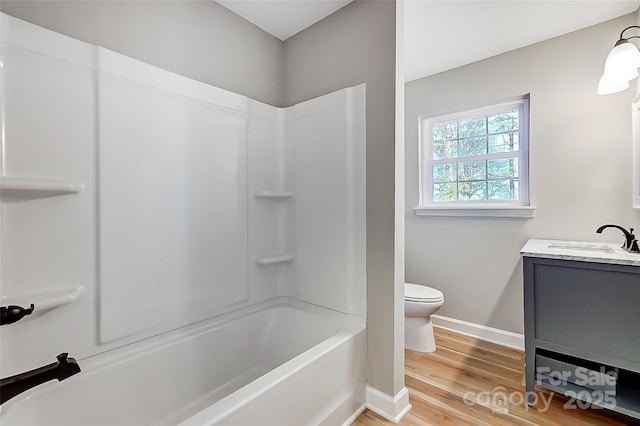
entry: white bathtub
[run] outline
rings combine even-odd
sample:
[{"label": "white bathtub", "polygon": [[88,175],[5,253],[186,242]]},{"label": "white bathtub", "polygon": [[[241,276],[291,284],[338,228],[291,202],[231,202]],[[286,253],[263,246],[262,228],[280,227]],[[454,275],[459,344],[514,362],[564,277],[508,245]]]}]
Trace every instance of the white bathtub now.
[{"label": "white bathtub", "polygon": [[366,345],[363,318],[347,315],[286,298],[279,298],[138,343],[79,361],[83,372],[62,382],[52,381],[31,390],[4,404],[0,418],[1,425],[110,425],[174,425],[189,426],[219,424],[230,425],[307,425],[314,424],[337,425],[351,421],[363,409],[365,390],[364,362]]}]

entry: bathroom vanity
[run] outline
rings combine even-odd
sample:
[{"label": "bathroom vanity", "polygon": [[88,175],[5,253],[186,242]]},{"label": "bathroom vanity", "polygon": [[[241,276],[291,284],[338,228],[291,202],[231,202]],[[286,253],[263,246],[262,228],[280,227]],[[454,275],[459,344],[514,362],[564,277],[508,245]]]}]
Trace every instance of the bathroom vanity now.
[{"label": "bathroom vanity", "polygon": [[640,254],[629,253],[612,243],[591,243],[553,240],[529,240],[520,252],[523,256],[525,335],[525,373],[527,400],[529,404],[535,403],[534,384],[568,396],[567,408],[584,408],[590,403],[640,419]]}]

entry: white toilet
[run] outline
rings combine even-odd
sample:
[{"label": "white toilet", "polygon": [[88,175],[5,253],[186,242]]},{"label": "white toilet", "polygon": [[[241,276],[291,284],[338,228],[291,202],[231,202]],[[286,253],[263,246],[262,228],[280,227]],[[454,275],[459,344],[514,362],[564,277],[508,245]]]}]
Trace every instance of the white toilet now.
[{"label": "white toilet", "polygon": [[405,309],[405,348],[411,350],[422,352],[434,352],[436,348],[431,317],[444,304],[444,297],[442,292],[433,288],[421,285],[409,283],[405,283],[404,299]]}]

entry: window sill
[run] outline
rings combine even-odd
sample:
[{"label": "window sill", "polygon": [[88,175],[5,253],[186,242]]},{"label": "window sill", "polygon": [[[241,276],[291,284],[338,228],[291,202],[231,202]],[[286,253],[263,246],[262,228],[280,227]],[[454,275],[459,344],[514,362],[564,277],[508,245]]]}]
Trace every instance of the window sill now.
[{"label": "window sill", "polygon": [[482,217],[505,218],[530,219],[534,218],[535,212],[535,206],[479,206],[475,207],[461,206],[434,206],[424,207],[414,207],[414,213],[418,216],[463,217]]}]

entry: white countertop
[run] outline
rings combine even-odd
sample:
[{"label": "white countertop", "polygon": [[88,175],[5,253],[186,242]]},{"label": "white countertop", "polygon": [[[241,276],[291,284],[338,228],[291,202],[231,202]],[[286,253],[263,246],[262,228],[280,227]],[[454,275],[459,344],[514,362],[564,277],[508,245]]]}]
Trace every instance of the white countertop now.
[{"label": "white countertop", "polygon": [[586,242],[582,241],[551,240],[530,239],[521,250],[522,256],[567,260],[572,260],[599,263],[620,264],[625,265],[640,266],[640,253],[630,253],[621,248],[619,243]]}]

